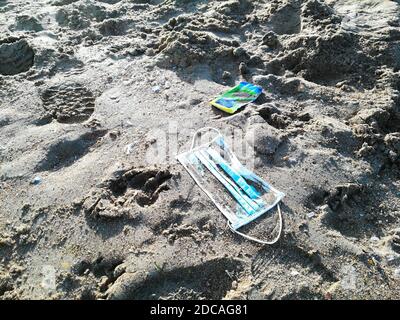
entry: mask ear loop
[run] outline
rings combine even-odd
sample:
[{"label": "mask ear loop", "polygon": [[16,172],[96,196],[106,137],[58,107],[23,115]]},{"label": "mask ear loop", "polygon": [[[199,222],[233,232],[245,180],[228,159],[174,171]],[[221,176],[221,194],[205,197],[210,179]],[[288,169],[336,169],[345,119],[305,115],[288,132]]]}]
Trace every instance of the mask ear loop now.
[{"label": "mask ear loop", "polygon": [[278,225],[279,223],[279,230],[278,234],[273,240],[269,241],[259,239],[242,233],[238,231],[233,228],[229,221],[228,220],[228,225],[232,232],[236,233],[249,240],[262,244],[271,245],[276,243],[279,239],[281,235],[283,226],[282,216],[279,203],[277,206],[279,220]]},{"label": "mask ear loop", "polygon": [[207,131],[207,130],[211,131],[215,131],[218,135],[221,135],[220,131],[218,129],[210,127],[204,127],[199,129],[198,129],[193,136],[190,151],[194,149],[196,141],[196,139],[200,132]]}]

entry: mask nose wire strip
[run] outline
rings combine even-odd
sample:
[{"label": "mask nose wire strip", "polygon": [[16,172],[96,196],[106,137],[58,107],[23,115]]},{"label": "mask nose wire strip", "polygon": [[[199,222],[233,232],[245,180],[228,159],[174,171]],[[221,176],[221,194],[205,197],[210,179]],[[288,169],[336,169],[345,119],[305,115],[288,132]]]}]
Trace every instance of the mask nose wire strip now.
[{"label": "mask nose wire strip", "polygon": [[197,132],[193,135],[192,142],[190,150],[193,150],[195,146],[197,136],[198,136],[200,132],[207,131],[207,130],[210,131],[210,130],[215,132],[219,135],[221,135],[220,131],[218,129],[210,127],[203,127],[196,131]]},{"label": "mask nose wire strip", "polygon": [[277,204],[278,215],[279,219],[278,226],[279,224],[279,230],[278,234],[273,240],[269,241],[259,239],[242,233],[238,231],[233,228],[229,221],[228,220],[228,225],[232,232],[236,233],[249,240],[262,244],[271,245],[276,243],[279,239],[281,235],[282,231],[283,224],[281,211],[280,206],[281,205]]}]

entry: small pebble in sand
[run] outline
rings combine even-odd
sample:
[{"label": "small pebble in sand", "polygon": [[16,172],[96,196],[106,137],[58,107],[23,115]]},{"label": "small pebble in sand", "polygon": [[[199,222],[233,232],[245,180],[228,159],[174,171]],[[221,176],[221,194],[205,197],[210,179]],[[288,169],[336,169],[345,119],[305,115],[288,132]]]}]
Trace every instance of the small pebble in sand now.
[{"label": "small pebble in sand", "polygon": [[293,164],[297,164],[295,163],[297,162],[295,158],[287,156],[285,156],[281,159],[291,165]]},{"label": "small pebble in sand", "polygon": [[40,184],[42,182],[42,178],[38,176],[34,178],[31,182],[31,184],[36,185]]},{"label": "small pebble in sand", "polygon": [[310,219],[314,217],[316,215],[315,212],[309,212],[308,214],[307,212],[307,217]]},{"label": "small pebble in sand", "polygon": [[222,78],[225,79],[230,79],[231,77],[231,73],[227,71],[224,71],[222,75]]},{"label": "small pebble in sand", "polygon": [[293,276],[298,276],[300,273],[298,271],[294,270],[292,271],[291,271],[290,275]]},{"label": "small pebble in sand", "polygon": [[237,281],[233,281],[232,284],[232,289],[235,290],[237,289],[238,285]]},{"label": "small pebble in sand", "polygon": [[240,75],[241,74],[247,74],[249,70],[248,69],[247,65],[243,62],[241,62],[239,66]]},{"label": "small pebble in sand", "polygon": [[118,130],[114,130],[110,132],[109,131],[109,135],[112,140],[114,140],[120,135],[120,131]]},{"label": "small pebble in sand", "polygon": [[152,92],[155,93],[159,93],[161,90],[160,86],[155,86],[153,87],[152,88]]},{"label": "small pebble in sand", "polygon": [[370,239],[371,242],[378,242],[380,239],[376,236],[372,236]]},{"label": "small pebble in sand", "polygon": [[400,279],[400,268],[398,268],[394,270],[393,274],[396,279]]},{"label": "small pebble in sand", "polygon": [[135,144],[134,143],[130,143],[132,144],[128,144],[125,148],[125,151],[128,156],[132,151]]}]

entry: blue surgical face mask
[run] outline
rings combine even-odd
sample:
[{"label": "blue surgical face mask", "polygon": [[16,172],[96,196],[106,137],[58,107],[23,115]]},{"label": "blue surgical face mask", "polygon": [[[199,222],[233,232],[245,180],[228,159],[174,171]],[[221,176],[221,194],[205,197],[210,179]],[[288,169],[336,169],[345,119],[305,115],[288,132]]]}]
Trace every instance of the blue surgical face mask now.
[{"label": "blue surgical face mask", "polygon": [[[186,169],[199,186],[209,197],[217,207],[225,216],[228,220],[228,224],[231,230],[243,236],[248,239],[265,244],[270,244],[274,243],[279,239],[282,228],[282,218],[279,206],[280,200],[284,197],[283,193],[274,188],[262,179],[242,165],[225,142],[223,137],[216,128],[203,128],[198,131],[193,138],[191,149],[187,152],[180,154],[177,158]],[[278,207],[279,221],[279,234],[273,241],[263,241],[239,232],[238,229],[259,217],[271,209],[276,206]],[[217,135],[209,142],[196,147],[195,144],[199,133],[206,130],[211,130],[217,132]]]}]

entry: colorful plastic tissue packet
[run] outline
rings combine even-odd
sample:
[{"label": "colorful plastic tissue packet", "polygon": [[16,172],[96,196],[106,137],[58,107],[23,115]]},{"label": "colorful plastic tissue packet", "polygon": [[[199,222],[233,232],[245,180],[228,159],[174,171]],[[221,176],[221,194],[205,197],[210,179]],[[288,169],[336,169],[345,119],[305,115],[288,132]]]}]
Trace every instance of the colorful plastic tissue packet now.
[{"label": "colorful plastic tissue packet", "polygon": [[262,92],[262,88],[258,86],[251,84],[247,82],[240,82],[238,85],[225,92],[212,101],[210,103],[217,108],[231,114],[235,113],[239,109],[249,103],[257,99]]}]

